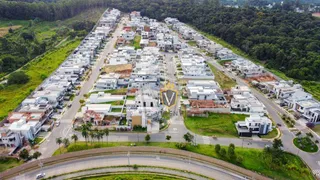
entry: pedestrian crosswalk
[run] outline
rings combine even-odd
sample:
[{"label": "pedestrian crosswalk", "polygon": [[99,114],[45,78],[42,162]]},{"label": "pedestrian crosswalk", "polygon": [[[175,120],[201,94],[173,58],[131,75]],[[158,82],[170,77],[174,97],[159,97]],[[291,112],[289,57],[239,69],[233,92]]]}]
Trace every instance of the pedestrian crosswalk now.
[{"label": "pedestrian crosswalk", "polygon": [[[312,170],[313,174],[316,176],[320,178],[320,169],[315,169],[317,170]],[[318,163],[319,163],[319,162],[318,161]]]}]

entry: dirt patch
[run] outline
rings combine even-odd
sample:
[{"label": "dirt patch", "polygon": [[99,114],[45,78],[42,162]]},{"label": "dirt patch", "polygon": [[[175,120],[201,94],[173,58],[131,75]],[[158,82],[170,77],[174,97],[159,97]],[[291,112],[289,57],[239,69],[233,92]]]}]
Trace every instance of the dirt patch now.
[{"label": "dirt patch", "polygon": [[247,81],[249,82],[254,81],[261,82],[265,82],[276,81],[275,77],[270,75],[264,75],[266,76],[262,76],[250,78],[246,78]]},{"label": "dirt patch", "polygon": [[105,66],[104,71],[107,73],[119,73],[128,71],[132,71],[132,64],[123,64],[121,65],[109,65]]},{"label": "dirt patch", "polygon": [[10,32],[9,31],[10,28],[14,30],[19,28],[23,26],[20,25],[14,25],[16,26],[6,27],[1,27],[0,30],[0,37],[3,37]]},{"label": "dirt patch", "polygon": [[313,13],[312,16],[320,18],[320,12],[316,13]]}]

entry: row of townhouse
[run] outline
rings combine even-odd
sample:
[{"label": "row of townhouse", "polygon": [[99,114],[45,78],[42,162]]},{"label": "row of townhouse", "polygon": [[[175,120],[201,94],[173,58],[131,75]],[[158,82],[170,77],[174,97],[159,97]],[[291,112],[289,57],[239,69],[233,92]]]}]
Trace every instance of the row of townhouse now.
[{"label": "row of townhouse", "polygon": [[275,98],[280,100],[280,105],[282,106],[286,106],[289,110],[293,110],[294,111],[310,122],[316,123],[320,123],[320,102],[314,99],[312,95],[309,93],[305,92],[301,85],[299,84],[295,84],[291,81],[271,81],[269,82],[262,82],[258,84],[258,87],[263,90],[264,90],[268,93],[272,94],[276,97]]},{"label": "row of townhouse", "polygon": [[[75,87],[75,85],[80,84],[80,79],[86,70],[91,66],[98,51],[102,46],[110,31],[114,28],[116,23],[120,17],[120,11],[113,9],[105,11],[95,29],[89,33],[69,57],[59,66],[57,70],[40,85],[29,97],[24,100],[14,112],[10,113],[6,119],[2,123],[1,132],[2,132],[0,140],[0,145],[6,145],[18,147],[22,144],[23,140],[34,140],[40,130],[47,130],[53,127],[53,123],[52,119],[54,109],[59,108],[63,108],[65,101],[69,99],[71,92]],[[15,142],[5,143],[8,138],[12,140],[11,136],[15,136]],[[16,135],[12,135],[13,132]]]},{"label": "row of townhouse", "polygon": [[220,85],[216,82],[212,80],[189,80],[185,88],[185,90],[184,94],[188,97],[188,101],[183,102],[187,108],[187,112],[189,115],[202,114],[206,112],[230,113],[230,108],[222,91]]},{"label": "row of townhouse", "polygon": [[247,78],[258,77],[266,75],[266,72],[262,66],[254,64],[254,63],[248,60],[240,58],[237,58],[231,62],[231,67],[230,67],[232,71],[236,71],[236,73],[240,76],[244,78]]},{"label": "row of townhouse", "polygon": [[216,54],[215,54],[218,59],[223,61],[228,60],[235,60],[239,58],[239,56],[233,53],[232,50],[231,50],[227,48],[220,48],[222,49],[218,49],[216,52]]},{"label": "row of townhouse", "polygon": [[188,40],[193,40],[195,41],[204,39],[203,36],[196,31],[191,28],[185,24],[181,22],[177,21],[177,19],[171,18],[169,17],[164,20],[166,24],[172,26],[172,29],[176,31],[181,35],[183,39]]},{"label": "row of townhouse", "polygon": [[246,86],[238,86],[238,85],[232,88],[231,89],[231,94],[232,98],[230,103],[231,111],[236,113],[239,112],[252,113],[259,114],[262,116],[268,113],[263,103],[258,100],[251,92],[250,88]]},{"label": "row of townhouse", "polygon": [[213,73],[211,71],[206,63],[206,61],[203,57],[198,55],[194,53],[192,49],[186,48],[187,49],[183,49],[180,51],[178,56],[180,63],[182,69],[183,77],[188,78],[208,78],[213,79],[214,77]]}]

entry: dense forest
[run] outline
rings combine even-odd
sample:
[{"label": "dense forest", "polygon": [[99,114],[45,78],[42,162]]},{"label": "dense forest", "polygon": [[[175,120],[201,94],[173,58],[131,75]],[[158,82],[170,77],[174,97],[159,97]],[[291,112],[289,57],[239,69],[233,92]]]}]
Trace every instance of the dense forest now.
[{"label": "dense forest", "polygon": [[54,3],[23,3],[0,1],[0,17],[12,19],[31,19],[38,18],[48,20],[55,20],[67,18],[84,10],[97,6],[114,7],[126,12],[136,10],[140,11],[144,15],[161,20],[168,16],[172,17],[176,17],[183,22],[188,23],[203,31],[214,35],[239,48],[253,57],[264,63],[268,67],[280,70],[291,77],[302,80],[311,80],[318,81],[320,77],[320,19],[311,16],[311,14],[301,14],[279,8],[271,10],[263,10],[249,7],[243,8],[235,8],[221,7],[218,0],[205,0],[201,3],[195,0],[88,0],[61,0]]}]

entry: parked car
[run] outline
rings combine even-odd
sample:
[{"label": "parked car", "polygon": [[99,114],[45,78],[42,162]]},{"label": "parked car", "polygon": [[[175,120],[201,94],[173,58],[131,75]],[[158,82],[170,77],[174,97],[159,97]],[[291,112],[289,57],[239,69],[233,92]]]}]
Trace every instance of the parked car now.
[{"label": "parked car", "polygon": [[40,179],[45,177],[46,174],[42,172],[42,173],[36,175],[36,179]]},{"label": "parked car", "polygon": [[57,128],[60,124],[60,121],[56,121],[55,124]]},{"label": "parked car", "polygon": [[277,126],[281,127],[282,125],[279,123],[277,123]]}]

